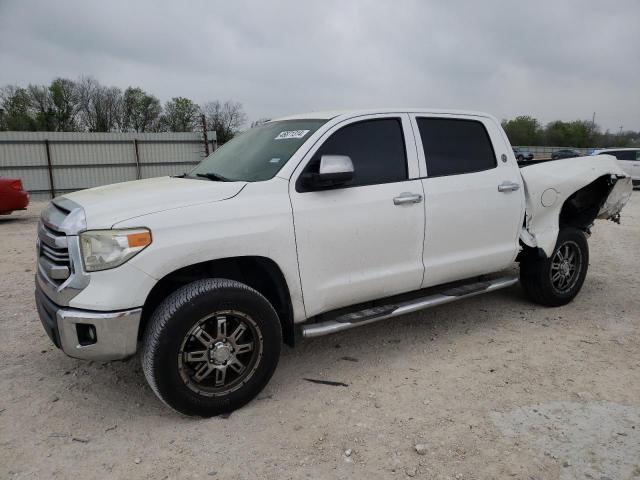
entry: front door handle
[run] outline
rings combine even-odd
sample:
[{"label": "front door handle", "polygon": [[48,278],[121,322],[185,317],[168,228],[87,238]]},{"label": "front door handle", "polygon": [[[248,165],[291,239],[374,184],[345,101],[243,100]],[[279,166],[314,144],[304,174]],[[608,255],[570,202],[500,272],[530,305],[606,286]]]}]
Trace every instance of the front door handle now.
[{"label": "front door handle", "polygon": [[400,205],[416,203],[420,203],[423,198],[421,194],[416,194],[409,192],[403,192],[398,196],[393,198],[394,205]]},{"label": "front door handle", "polygon": [[519,190],[520,186],[518,183],[507,181],[506,181],[499,185],[498,186],[498,191],[503,193],[508,192],[515,191]]}]

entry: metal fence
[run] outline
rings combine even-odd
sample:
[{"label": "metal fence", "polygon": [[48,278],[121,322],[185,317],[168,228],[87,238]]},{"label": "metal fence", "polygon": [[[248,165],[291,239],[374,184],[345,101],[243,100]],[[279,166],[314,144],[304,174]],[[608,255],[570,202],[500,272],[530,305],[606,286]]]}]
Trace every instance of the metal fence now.
[{"label": "metal fence", "polygon": [[113,183],[145,178],[178,174],[189,170],[204,158],[206,150],[213,151],[217,146],[215,132],[207,132],[206,144],[201,132],[187,133],[109,133],[65,132],[0,132],[0,176],[21,178],[24,187],[35,200],[43,200],[72,191]]},{"label": "metal fence", "polygon": [[520,150],[527,151],[531,152],[534,156],[535,159],[545,159],[550,158],[552,153],[557,150],[570,149],[579,152],[584,156],[589,155],[595,148],[581,148],[567,147],[545,146],[517,146]]}]

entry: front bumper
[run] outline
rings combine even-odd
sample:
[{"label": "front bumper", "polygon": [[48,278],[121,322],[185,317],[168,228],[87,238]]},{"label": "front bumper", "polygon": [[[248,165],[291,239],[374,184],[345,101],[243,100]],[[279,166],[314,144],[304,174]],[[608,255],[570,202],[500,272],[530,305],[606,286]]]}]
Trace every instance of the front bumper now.
[{"label": "front bumper", "polygon": [[52,302],[42,291],[37,282],[35,296],[37,309],[44,329],[54,344],[66,354],[74,358],[104,361],[124,359],[136,353],[138,333],[142,309],[141,308],[112,312],[100,312],[61,307]]}]

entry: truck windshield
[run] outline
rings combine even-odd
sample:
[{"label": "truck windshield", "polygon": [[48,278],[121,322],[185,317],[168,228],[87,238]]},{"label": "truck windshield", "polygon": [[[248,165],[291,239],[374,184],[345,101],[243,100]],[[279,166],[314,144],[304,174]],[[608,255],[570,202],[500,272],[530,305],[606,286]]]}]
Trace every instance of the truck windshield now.
[{"label": "truck windshield", "polygon": [[266,123],[253,128],[234,138],[230,141],[207,157],[187,175],[201,177],[217,181],[238,181],[255,182],[272,179],[298,149],[326,120],[305,119],[303,120],[285,120]]}]

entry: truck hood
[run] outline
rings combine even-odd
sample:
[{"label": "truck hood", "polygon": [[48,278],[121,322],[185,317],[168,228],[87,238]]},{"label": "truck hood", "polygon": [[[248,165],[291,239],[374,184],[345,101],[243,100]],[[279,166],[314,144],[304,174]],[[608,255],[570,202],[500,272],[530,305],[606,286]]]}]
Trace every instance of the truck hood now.
[{"label": "truck hood", "polygon": [[87,229],[111,228],[114,224],[131,218],[167,210],[181,208],[203,203],[216,202],[231,198],[238,194],[245,186],[247,182],[222,182],[176,177],[158,177],[97,187],[64,195],[64,197],[74,202],[83,208],[86,218]]}]

